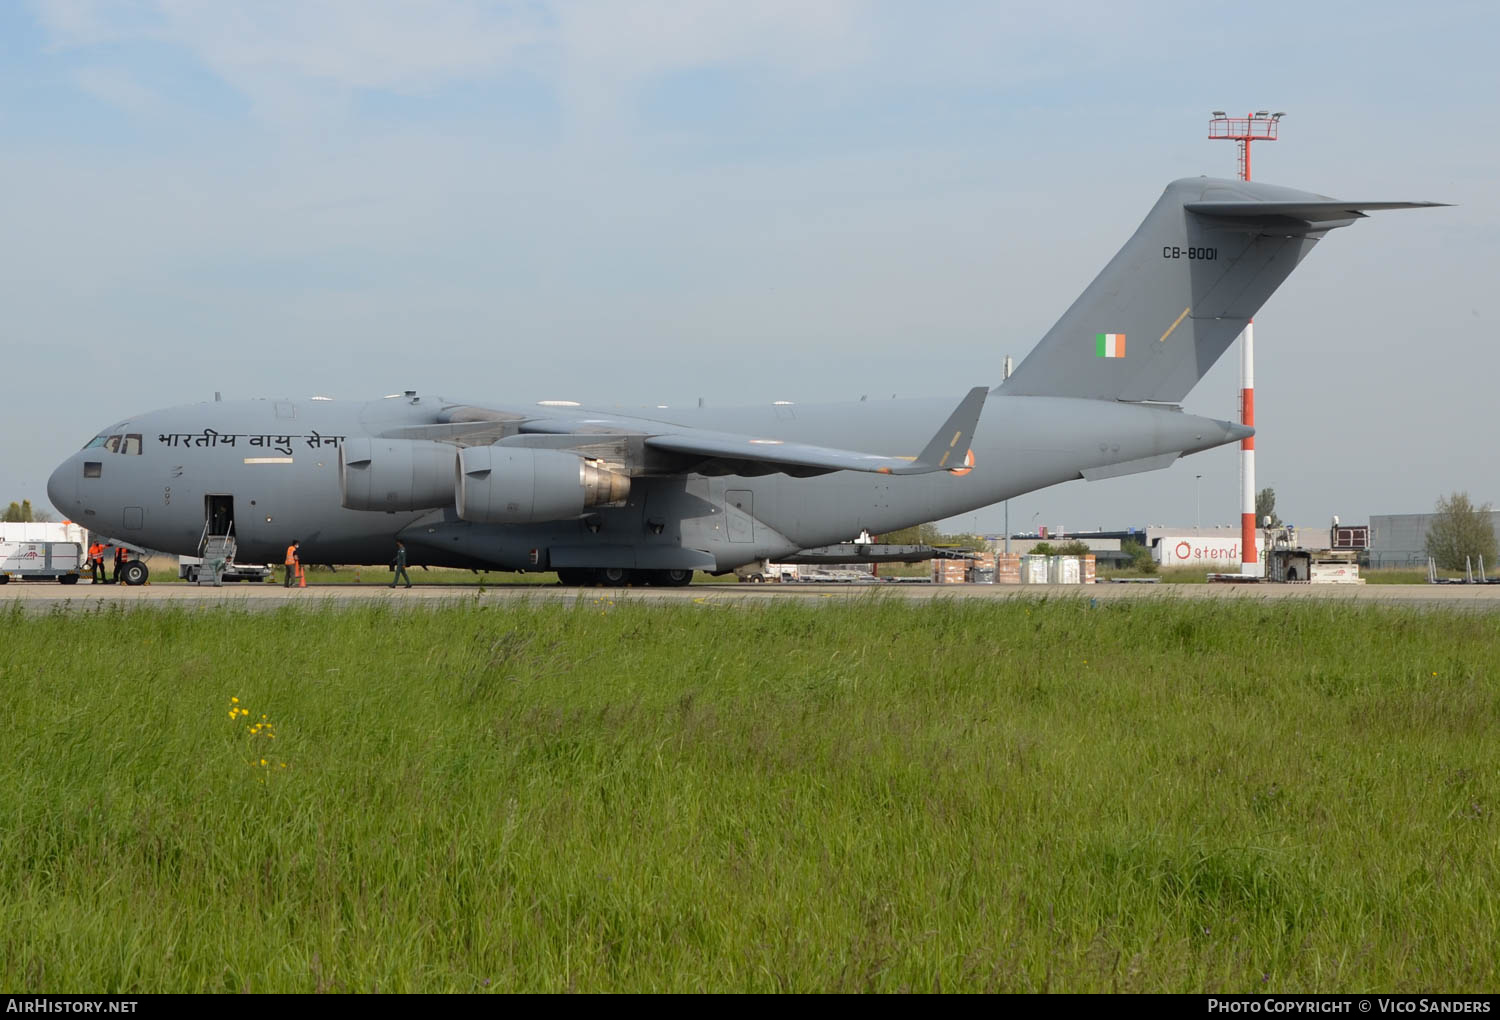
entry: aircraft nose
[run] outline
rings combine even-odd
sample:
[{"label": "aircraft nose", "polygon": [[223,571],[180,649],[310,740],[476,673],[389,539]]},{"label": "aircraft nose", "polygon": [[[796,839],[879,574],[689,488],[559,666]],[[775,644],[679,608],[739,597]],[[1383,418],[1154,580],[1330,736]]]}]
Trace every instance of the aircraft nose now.
[{"label": "aircraft nose", "polygon": [[1253,427],[1246,426],[1241,424],[1225,422],[1224,427],[1226,438],[1230,441],[1239,441],[1254,435],[1255,431]]},{"label": "aircraft nose", "polygon": [[73,464],[71,459],[62,464],[51,474],[46,485],[47,494],[52,505],[66,516],[70,512],[75,496],[75,476],[72,470]]}]

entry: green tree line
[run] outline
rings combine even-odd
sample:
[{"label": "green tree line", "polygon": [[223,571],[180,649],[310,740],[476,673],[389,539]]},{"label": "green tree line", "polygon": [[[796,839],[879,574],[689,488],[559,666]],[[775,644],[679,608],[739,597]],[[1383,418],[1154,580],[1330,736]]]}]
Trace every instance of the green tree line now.
[{"label": "green tree line", "polygon": [[29,498],[19,502],[11,501],[5,511],[3,519],[5,523],[17,523],[46,522],[51,520],[51,515],[45,512],[35,511]]}]

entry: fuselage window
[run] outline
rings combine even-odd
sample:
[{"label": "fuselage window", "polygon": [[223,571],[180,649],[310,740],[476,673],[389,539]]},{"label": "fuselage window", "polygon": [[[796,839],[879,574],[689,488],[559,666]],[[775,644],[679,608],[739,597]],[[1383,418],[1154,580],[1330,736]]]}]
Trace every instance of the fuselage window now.
[{"label": "fuselage window", "polygon": [[126,434],[120,452],[131,455],[139,455],[142,451],[142,434]]},{"label": "fuselage window", "polygon": [[108,437],[104,445],[106,450],[112,453],[118,453],[122,436],[118,435],[113,435]]}]

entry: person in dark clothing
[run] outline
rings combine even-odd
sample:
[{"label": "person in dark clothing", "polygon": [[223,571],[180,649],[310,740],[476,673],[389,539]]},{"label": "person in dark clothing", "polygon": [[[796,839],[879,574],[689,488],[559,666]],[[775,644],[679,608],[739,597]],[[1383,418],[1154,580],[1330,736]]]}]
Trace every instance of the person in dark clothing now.
[{"label": "person in dark clothing", "polygon": [[106,583],[106,577],[104,567],[103,554],[104,544],[99,542],[93,542],[89,548],[88,555],[92,575],[91,579],[92,583],[101,584]]},{"label": "person in dark clothing", "polygon": [[409,590],[412,586],[407,569],[407,555],[403,541],[396,540],[396,552],[391,564],[394,574],[393,579],[389,587],[395,588],[398,582],[404,580],[405,586]]},{"label": "person in dark clothing", "polygon": [[129,559],[129,552],[122,546],[116,545],[114,549],[114,560],[113,583],[121,583],[122,579],[122,574]]}]

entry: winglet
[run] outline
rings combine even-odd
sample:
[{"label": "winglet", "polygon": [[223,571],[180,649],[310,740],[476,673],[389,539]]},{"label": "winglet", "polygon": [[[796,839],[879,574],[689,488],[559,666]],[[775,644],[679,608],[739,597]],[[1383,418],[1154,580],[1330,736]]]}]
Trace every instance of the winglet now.
[{"label": "winglet", "polygon": [[989,390],[987,386],[977,386],[969,392],[911,465],[894,469],[893,474],[915,474],[958,469],[964,466],[964,460],[972,442],[979,418]]}]

